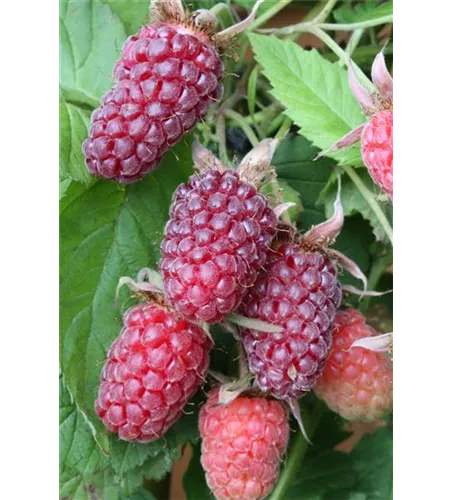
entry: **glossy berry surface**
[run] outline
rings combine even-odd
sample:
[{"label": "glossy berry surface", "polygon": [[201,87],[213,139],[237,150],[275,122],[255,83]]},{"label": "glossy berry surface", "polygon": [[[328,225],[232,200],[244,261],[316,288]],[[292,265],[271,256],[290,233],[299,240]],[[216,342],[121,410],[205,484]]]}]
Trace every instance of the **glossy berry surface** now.
[{"label": "glossy berry surface", "polygon": [[96,413],[108,429],[118,434],[120,439],[130,441],[149,442],[162,436],[179,418],[185,405],[201,385],[207,372],[212,343],[203,330],[196,325],[190,323],[163,307],[155,304],[141,304],[128,310],[124,317],[124,326],[118,339],[114,341],[108,352],[108,357],[102,372],[98,398],[95,404]]},{"label": "glossy berry surface", "polygon": [[359,347],[349,348],[354,341],[378,334],[373,328],[366,324],[365,319],[359,311],[351,309],[338,313],[333,330],[333,346],[323,374],[316,383],[314,390],[318,397],[324,400],[330,408],[348,420],[355,420],[374,421],[392,410],[393,394],[393,373],[391,363],[385,354]]},{"label": "glossy berry surface", "polygon": [[244,300],[242,314],[248,317],[257,319],[283,327],[284,331],[278,334],[246,329],[242,332],[243,343],[247,354],[250,371],[256,375],[256,380],[260,388],[276,397],[284,399],[301,397],[314,386],[316,380],[323,370],[332,340],[331,335],[333,322],[341,300],[341,289],[338,281],[336,265],[327,257],[318,251],[304,252],[299,246],[292,244],[284,244],[275,253],[270,253],[266,265],[266,271],[258,279],[254,288],[250,289]]},{"label": "glossy berry surface", "polygon": [[213,323],[222,320],[225,315],[233,311],[239,306],[248,287],[254,284],[258,272],[264,263],[268,249],[276,229],[276,215],[263,195],[259,194],[251,184],[241,180],[235,171],[221,172],[211,170],[192,176],[187,184],[180,185],[174,195],[164,239],[161,246],[162,259],[159,264],[164,280],[164,290],[167,300],[188,319],[194,319]]},{"label": "glossy berry surface", "polygon": [[205,35],[193,32],[186,27],[173,24],[155,24],[143,28],[134,36],[129,37],[124,44],[121,56],[114,69],[115,86],[102,97],[100,107],[93,112],[89,136],[83,145],[87,168],[93,175],[126,183],[137,181],[157,167],[163,154],[182,138],[206,113],[210,105],[222,95],[221,81],[224,69],[218,54]]},{"label": "glossy berry surface", "polygon": [[201,462],[206,474],[207,483],[218,500],[256,500],[265,498],[271,491],[278,477],[280,464],[286,450],[289,435],[288,412],[282,402],[256,397],[239,397],[227,405],[218,405],[218,389],[210,393],[208,401],[201,410],[199,424],[200,433],[202,438],[202,451]]},{"label": "glossy berry surface", "polygon": [[390,110],[385,110],[376,113],[364,127],[361,137],[361,149],[363,161],[375,183],[393,200],[393,112]]}]

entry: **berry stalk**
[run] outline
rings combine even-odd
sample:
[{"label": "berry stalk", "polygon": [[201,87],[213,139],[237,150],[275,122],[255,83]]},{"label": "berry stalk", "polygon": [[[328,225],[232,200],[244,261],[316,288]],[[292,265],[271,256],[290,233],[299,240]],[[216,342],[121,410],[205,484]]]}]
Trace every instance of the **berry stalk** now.
[{"label": "berry stalk", "polygon": [[[301,430],[298,430],[295,442],[289,455],[284,468],[281,473],[279,480],[268,500],[285,500],[287,492],[293,481],[294,476],[300,468],[304,457],[307,451],[309,444],[303,435]],[[312,436],[318,426],[321,416],[324,411],[324,406],[320,401],[316,399],[311,412],[303,411],[303,422],[308,434]]]}]

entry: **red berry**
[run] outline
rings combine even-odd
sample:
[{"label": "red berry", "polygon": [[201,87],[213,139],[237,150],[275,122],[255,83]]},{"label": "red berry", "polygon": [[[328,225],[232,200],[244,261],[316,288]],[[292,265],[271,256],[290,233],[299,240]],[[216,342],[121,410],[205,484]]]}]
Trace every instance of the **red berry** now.
[{"label": "red berry", "polygon": [[124,317],[124,326],[118,339],[114,341],[108,353],[108,358],[102,372],[99,394],[95,404],[96,412],[107,428],[118,434],[120,439],[129,441],[150,442],[162,436],[181,416],[184,406],[201,385],[207,372],[212,343],[203,330],[157,304],[141,304],[128,310]]},{"label": "red berry", "polygon": [[102,97],[101,106],[92,113],[89,138],[83,144],[87,167],[93,175],[126,183],[137,181],[157,167],[163,155],[190,130],[206,113],[212,102],[220,98],[222,91],[221,81],[224,68],[219,56],[206,35],[195,31],[184,25],[161,23],[144,27],[134,36],[129,37],[124,44],[121,56],[114,69],[115,86]]},{"label": "red berry", "polygon": [[280,402],[259,397],[239,397],[227,405],[218,405],[218,389],[210,393],[208,401],[201,410],[199,424],[202,441],[202,453],[201,462],[206,474],[207,483],[218,500],[256,500],[265,498],[271,491],[278,476],[280,462],[286,450],[289,434],[288,413],[284,405]]},{"label": "red berry", "polygon": [[376,335],[376,331],[366,323],[362,314],[355,310],[351,309],[337,314],[333,332],[333,345],[323,373],[317,382],[314,388],[315,393],[334,411],[349,420],[363,420],[372,421],[381,417],[392,409],[393,393],[393,373],[390,361],[384,353],[376,352],[360,347],[349,348],[356,340]]},{"label": "red berry", "polygon": [[162,257],[160,269],[164,279],[164,291],[168,301],[188,319],[205,321],[213,323],[222,320],[225,315],[233,311],[239,306],[248,287],[254,284],[258,272],[265,261],[268,249],[276,230],[277,218],[265,197],[257,192],[251,184],[240,179],[236,172],[229,170],[223,172],[209,170],[203,173],[192,176],[187,184],[180,185],[174,195],[170,213],[171,217],[165,229],[165,237],[161,246]]},{"label": "red berry", "polygon": [[361,150],[363,160],[374,182],[392,199],[393,197],[393,114],[392,110],[384,110],[376,113],[364,127],[361,137]]},{"label": "red berry", "polygon": [[323,370],[331,344],[332,325],[341,300],[341,291],[335,263],[319,251],[305,251],[295,244],[284,244],[275,252],[269,254],[264,273],[259,277],[254,288],[250,290],[244,300],[243,313],[246,317],[254,318],[283,327],[284,331],[280,334],[267,333],[246,329],[242,332],[243,343],[247,354],[250,371],[256,375],[256,381],[262,390],[282,399],[299,398],[312,389],[316,380]]}]

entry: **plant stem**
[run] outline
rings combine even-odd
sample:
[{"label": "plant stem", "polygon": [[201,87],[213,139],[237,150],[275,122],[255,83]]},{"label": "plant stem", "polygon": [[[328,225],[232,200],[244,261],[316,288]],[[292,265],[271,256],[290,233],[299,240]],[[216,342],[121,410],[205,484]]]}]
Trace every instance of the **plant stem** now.
[{"label": "plant stem", "polygon": [[216,126],[216,132],[218,140],[219,146],[219,151],[220,161],[225,165],[227,165],[229,161],[227,152],[225,122],[223,114],[219,114],[217,119]]},{"label": "plant stem", "polygon": [[353,168],[349,166],[342,167],[374,212],[382,226],[392,246],[393,244],[393,231],[391,226],[388,220],[382,210],[379,204],[376,200],[374,194],[369,190],[360,177]]},{"label": "plant stem", "polygon": [[319,24],[318,27],[324,30],[343,31],[353,31],[359,29],[364,29],[384,24],[393,23],[393,13],[376,19],[361,22],[344,24]]},{"label": "plant stem", "polygon": [[328,0],[325,4],[322,10],[311,20],[309,21],[313,24],[317,24],[322,23],[328,16],[330,14],[334,7],[337,2],[337,0]]},{"label": "plant stem", "polygon": [[253,147],[259,143],[259,140],[249,124],[247,122],[242,115],[230,109],[226,109],[223,113],[225,117],[230,119],[236,122],[242,129],[249,140]]},{"label": "plant stem", "polygon": [[293,122],[290,118],[286,116],[283,122],[276,135],[275,134],[275,139],[281,141],[287,134],[289,132]]},{"label": "plant stem", "polygon": [[[278,481],[273,491],[268,500],[283,500],[286,498],[286,494],[293,481],[293,477],[299,469],[308,448],[309,444],[299,430],[294,444]],[[303,420],[305,424],[307,432],[312,435],[314,432],[318,424],[324,408],[322,403],[317,400],[310,414],[306,412],[303,413]]]},{"label": "plant stem", "polygon": [[249,30],[253,30],[264,24],[274,16],[288,5],[290,4],[292,0],[278,0],[272,7],[267,10],[260,16],[254,21]]}]

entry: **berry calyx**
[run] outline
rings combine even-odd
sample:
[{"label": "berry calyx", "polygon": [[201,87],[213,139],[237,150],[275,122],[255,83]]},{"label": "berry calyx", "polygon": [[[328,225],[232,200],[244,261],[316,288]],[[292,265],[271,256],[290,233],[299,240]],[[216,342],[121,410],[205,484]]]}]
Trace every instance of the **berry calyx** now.
[{"label": "berry calyx", "polygon": [[113,343],[109,350],[106,363],[103,367],[98,397],[95,404],[96,413],[109,430],[118,434],[119,438],[127,441],[150,442],[162,436],[180,417],[186,404],[203,382],[207,372],[212,343],[202,328],[182,318],[162,305],[155,303],[143,303],[129,309],[124,316],[124,326],[119,336]]}]

